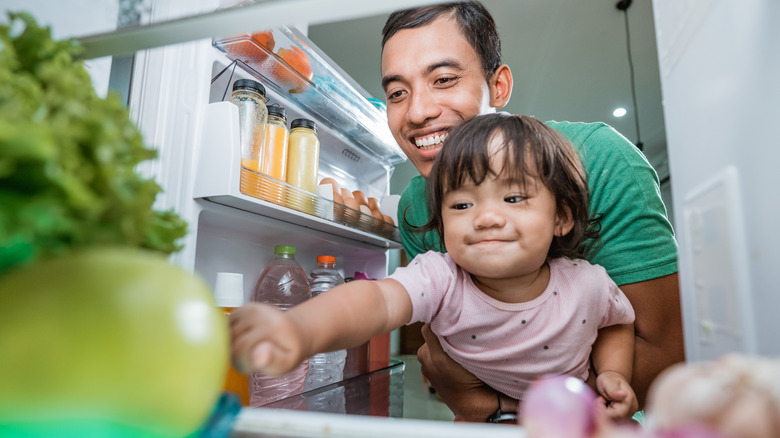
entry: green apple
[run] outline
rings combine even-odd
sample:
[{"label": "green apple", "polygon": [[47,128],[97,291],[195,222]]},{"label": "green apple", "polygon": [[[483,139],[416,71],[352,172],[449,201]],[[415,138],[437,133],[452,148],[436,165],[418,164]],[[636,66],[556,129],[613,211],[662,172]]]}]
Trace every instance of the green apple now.
[{"label": "green apple", "polygon": [[0,277],[0,429],[37,431],[43,435],[68,430],[75,436],[86,436],[97,431],[126,431],[127,436],[182,437],[198,429],[207,418],[220,393],[228,360],[228,332],[225,317],[215,306],[210,289],[201,279],[167,262],[163,256],[142,250],[126,248],[101,248],[77,252],[11,271]]}]

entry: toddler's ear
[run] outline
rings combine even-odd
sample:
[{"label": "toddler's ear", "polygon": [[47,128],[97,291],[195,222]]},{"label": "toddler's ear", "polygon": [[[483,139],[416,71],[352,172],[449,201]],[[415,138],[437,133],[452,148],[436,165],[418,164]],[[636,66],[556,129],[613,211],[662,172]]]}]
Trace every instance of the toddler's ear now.
[{"label": "toddler's ear", "polygon": [[572,229],[574,225],[574,220],[570,208],[566,206],[563,206],[561,211],[559,211],[556,219],[556,223],[554,233],[555,237],[562,237],[569,233]]}]

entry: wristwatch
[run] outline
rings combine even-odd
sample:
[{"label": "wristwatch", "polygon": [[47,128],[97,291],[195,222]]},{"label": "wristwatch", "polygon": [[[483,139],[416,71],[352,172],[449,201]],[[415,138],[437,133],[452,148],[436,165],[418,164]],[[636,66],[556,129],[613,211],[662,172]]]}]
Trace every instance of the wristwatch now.
[{"label": "wristwatch", "polygon": [[498,408],[495,413],[487,418],[486,422],[491,423],[511,423],[516,424],[518,419],[516,412],[504,412],[501,408],[501,404],[500,393],[496,392],[498,403]]}]

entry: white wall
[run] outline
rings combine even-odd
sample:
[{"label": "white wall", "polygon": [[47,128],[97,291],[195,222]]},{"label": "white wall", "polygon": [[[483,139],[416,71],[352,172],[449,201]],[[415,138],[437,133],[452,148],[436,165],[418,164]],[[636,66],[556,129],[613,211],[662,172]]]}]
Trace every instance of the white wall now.
[{"label": "white wall", "polygon": [[774,128],[780,115],[780,4],[777,0],[653,0],[674,204],[676,230],[680,247],[680,272],[688,360],[711,359],[729,350],[778,356],[780,349],[777,333],[780,329],[780,233],[780,195],[776,192],[780,184],[780,143]]}]

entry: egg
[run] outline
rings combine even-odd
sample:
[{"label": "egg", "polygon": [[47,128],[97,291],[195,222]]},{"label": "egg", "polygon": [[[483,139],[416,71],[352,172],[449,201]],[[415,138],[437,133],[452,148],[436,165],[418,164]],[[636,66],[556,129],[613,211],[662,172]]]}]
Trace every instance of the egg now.
[{"label": "egg", "polygon": [[357,200],[352,197],[344,197],[344,205],[345,205],[343,217],[344,223],[351,226],[356,226],[360,218],[360,205]]},{"label": "egg", "polygon": [[319,185],[327,184],[331,184],[333,193],[334,201],[338,195],[340,197],[339,192],[340,194],[340,188],[338,183],[335,179],[331,178],[324,178],[320,181]]},{"label": "egg", "polygon": [[340,190],[342,198],[346,202],[347,199],[354,199],[352,192],[345,188],[341,188]]},{"label": "egg", "polygon": [[356,190],[352,192],[352,193],[354,197],[359,203],[359,204],[364,205],[368,207],[368,201],[366,196],[362,191]]},{"label": "egg", "polygon": [[376,218],[376,219],[383,220],[383,217],[379,207],[379,202],[376,198],[370,197],[367,198],[368,203],[368,207],[370,211],[372,216]]},{"label": "egg", "polygon": [[[348,207],[353,210],[360,211],[360,204],[355,198],[351,197],[349,198],[344,198],[344,205]],[[356,213],[351,213],[354,214]]]}]

